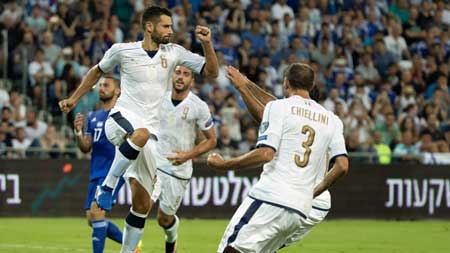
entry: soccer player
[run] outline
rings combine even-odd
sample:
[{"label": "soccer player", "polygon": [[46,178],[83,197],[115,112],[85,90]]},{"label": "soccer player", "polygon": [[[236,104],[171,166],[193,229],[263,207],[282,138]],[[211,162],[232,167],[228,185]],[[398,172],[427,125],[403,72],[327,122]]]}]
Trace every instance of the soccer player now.
[{"label": "soccer player", "polygon": [[[207,104],[194,94],[190,90],[194,82],[193,72],[184,66],[177,66],[172,77],[172,92],[168,92],[164,97],[160,111],[162,116],[159,137],[160,140],[157,148],[161,158],[157,162],[157,172],[158,180],[161,185],[161,193],[159,197],[159,207],[157,217],[159,225],[164,229],[166,242],[165,247],[165,252],[170,253],[175,252],[179,219],[176,214],[193,172],[192,159],[201,155],[216,147],[216,137],[213,125],[212,117]],[[197,129],[201,131],[206,138],[195,146]]]},{"label": "soccer player", "polygon": [[[265,106],[268,102],[276,100],[277,98],[262,89],[257,85],[251,81],[244,75],[239,72],[236,68],[229,66],[231,67],[226,67],[227,72],[227,76],[232,82],[242,96],[246,106],[256,122],[261,123]],[[313,199],[312,204],[312,208],[306,220],[291,237],[287,238],[283,247],[290,245],[301,240],[312,230],[314,226],[322,222],[327,215],[331,207],[331,196],[329,191],[325,190],[324,192]],[[314,184],[317,185],[322,181],[328,170],[329,166],[329,155],[327,155],[327,159],[322,160],[322,163],[318,165],[320,170]]]},{"label": "soccer player", "polygon": [[[74,128],[77,144],[81,151],[86,154],[92,150],[90,176],[90,180],[85,204],[86,216],[88,220],[88,224],[93,228],[92,235],[92,239],[93,253],[102,253],[104,248],[106,236],[107,237],[119,243],[122,243],[122,233],[118,227],[110,221],[105,219],[105,211],[100,209],[97,205],[94,199],[96,189],[104,180],[111,166],[115,153],[115,147],[107,139],[105,135],[104,126],[110,110],[111,110],[120,94],[119,81],[112,76],[106,76],[99,81],[99,96],[102,103],[102,109],[89,113],[87,120],[87,134],[83,134],[83,128],[85,124],[85,120],[83,114],[77,114],[74,121]],[[121,178],[113,196],[115,199],[120,188],[125,181]]]},{"label": "soccer player", "polygon": [[169,88],[169,79],[176,66],[180,65],[188,67],[197,73],[201,73],[205,76],[215,78],[218,74],[218,61],[212,45],[210,29],[198,25],[195,29],[196,37],[202,43],[204,57],[193,53],[176,44],[169,43],[173,33],[171,12],[167,9],[156,6],[145,8],[142,17],[142,27],[144,31],[144,37],[143,41],[128,43],[116,43],[107,51],[99,64],[90,69],[75,92],[67,99],[60,101],[60,107],[63,112],[69,112],[86,92],[90,90],[103,73],[112,71],[115,67],[119,67],[121,79],[121,94],[116,104],[112,110],[105,124],[105,128],[107,139],[117,147],[115,157],[110,170],[101,188],[97,189],[96,199],[99,207],[105,210],[110,210],[113,190],[124,171],[129,168],[124,176],[129,182],[132,194],[132,206],[126,220],[121,253],[132,252],[136,247],[142,235],[146,218],[153,204],[152,195],[156,181],[156,170],[155,157],[159,124],[159,108],[164,94]]},{"label": "soccer player", "polygon": [[[348,162],[343,134],[343,124],[338,117],[311,99],[309,93],[314,83],[314,72],[309,66],[299,63],[289,65],[285,73],[284,86],[288,98],[268,102],[264,110],[256,149],[244,155],[226,161],[218,154],[211,154],[208,158],[208,163],[211,167],[222,170],[232,170],[259,165],[265,163],[260,179],[251,189],[248,196],[240,206],[232,218],[225,232],[219,247],[218,251],[227,253],[236,252],[274,252],[283,246],[286,242],[286,238],[290,238],[307,219],[306,214],[310,213],[313,199],[324,191],[348,170]],[[335,161],[333,167],[321,182],[314,189],[314,182],[319,172],[328,151]]]}]

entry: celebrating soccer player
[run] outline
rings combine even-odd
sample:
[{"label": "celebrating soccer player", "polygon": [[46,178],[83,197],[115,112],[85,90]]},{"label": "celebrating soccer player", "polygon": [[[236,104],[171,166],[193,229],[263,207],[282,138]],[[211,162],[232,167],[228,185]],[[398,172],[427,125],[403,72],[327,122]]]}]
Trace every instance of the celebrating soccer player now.
[{"label": "celebrating soccer player", "polygon": [[124,237],[121,253],[131,253],[136,247],[142,235],[146,218],[153,204],[152,195],[156,181],[156,167],[154,155],[158,139],[159,121],[159,108],[165,93],[168,88],[170,77],[176,66],[180,65],[185,66],[197,73],[201,73],[208,77],[216,77],[218,73],[218,61],[212,45],[210,29],[198,25],[195,29],[195,33],[203,48],[204,57],[193,53],[176,44],[170,43],[170,39],[173,34],[171,12],[164,8],[153,6],[145,9],[142,18],[142,27],[144,31],[144,40],[130,43],[116,43],[107,51],[99,64],[90,69],[75,92],[67,99],[60,101],[59,105],[62,111],[67,113],[73,108],[83,95],[91,89],[103,73],[113,71],[115,67],[119,65],[121,80],[121,95],[111,112],[105,124],[105,129],[108,140],[116,146],[116,154],[110,170],[101,188],[98,189],[97,202],[102,209],[110,211],[113,190],[124,171],[128,168],[124,176],[130,183],[132,194],[132,206],[126,220],[124,231]]}]

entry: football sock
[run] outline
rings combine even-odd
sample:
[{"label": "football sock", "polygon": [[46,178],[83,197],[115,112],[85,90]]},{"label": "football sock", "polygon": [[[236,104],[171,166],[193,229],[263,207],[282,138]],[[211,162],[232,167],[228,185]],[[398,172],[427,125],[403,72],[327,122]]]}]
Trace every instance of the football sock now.
[{"label": "football sock", "polygon": [[126,218],[124,230],[123,235],[123,240],[121,253],[128,253],[133,251],[137,246],[142,236],[147,215],[148,214],[140,214],[136,212],[130,207],[130,211]]},{"label": "football sock", "polygon": [[92,231],[92,239],[93,253],[103,253],[104,248],[105,244],[105,240],[107,232],[106,233],[107,228],[107,224],[105,220],[96,220],[92,222],[93,233]]},{"label": "football sock", "polygon": [[175,217],[173,224],[167,228],[164,229],[165,234],[165,238],[167,242],[172,243],[176,241],[177,239],[177,233],[179,225],[179,219],[175,214],[174,219]]},{"label": "football sock", "polygon": [[119,179],[128,167],[132,161],[136,159],[142,149],[136,145],[129,139],[128,139],[122,143],[119,148],[116,148],[115,156],[109,172],[102,185],[105,185],[113,189],[114,189]]},{"label": "football sock", "polygon": [[108,220],[107,221],[107,237],[121,244],[122,243],[122,239],[123,235],[121,231],[118,227],[117,225],[116,225],[112,222]]}]

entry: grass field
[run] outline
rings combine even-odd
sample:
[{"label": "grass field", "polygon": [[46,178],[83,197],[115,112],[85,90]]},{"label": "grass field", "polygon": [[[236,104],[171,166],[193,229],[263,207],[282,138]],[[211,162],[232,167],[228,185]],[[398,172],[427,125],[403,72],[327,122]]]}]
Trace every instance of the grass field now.
[{"label": "grass field", "polygon": [[[364,220],[334,220],[324,222],[315,228],[302,242],[280,251],[280,253],[312,252],[317,253],[333,252],[344,253],[369,252],[378,253],[383,252],[427,253],[450,252],[450,221],[415,221],[407,222]],[[27,218],[0,218],[0,253],[81,252],[91,252],[90,229],[87,225],[85,220],[80,218],[53,218],[49,219]],[[179,253],[192,253],[215,252],[219,241],[227,223],[227,220],[182,220],[179,233]],[[149,220],[144,236],[144,253],[164,252],[163,233],[154,220]],[[105,252],[119,252],[119,245],[112,241],[107,241]],[[122,227],[123,219],[113,220]]]}]

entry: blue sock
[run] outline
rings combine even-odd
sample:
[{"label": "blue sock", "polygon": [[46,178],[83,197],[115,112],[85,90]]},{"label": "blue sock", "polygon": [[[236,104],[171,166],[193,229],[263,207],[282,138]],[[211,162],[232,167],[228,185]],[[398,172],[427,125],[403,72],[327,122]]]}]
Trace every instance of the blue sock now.
[{"label": "blue sock", "polygon": [[105,244],[105,240],[107,232],[107,222],[104,220],[97,220],[92,222],[92,229],[93,227],[92,237],[93,253],[103,253],[104,248]]},{"label": "blue sock", "polygon": [[108,220],[107,221],[107,237],[121,244],[122,242],[122,237],[123,235],[121,230],[112,222]]}]

